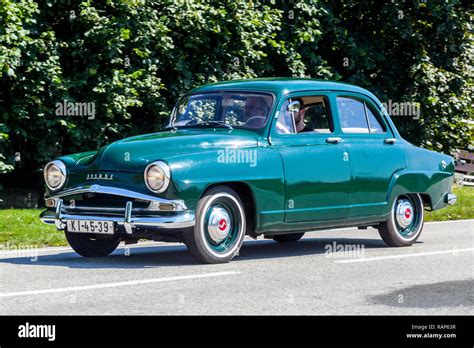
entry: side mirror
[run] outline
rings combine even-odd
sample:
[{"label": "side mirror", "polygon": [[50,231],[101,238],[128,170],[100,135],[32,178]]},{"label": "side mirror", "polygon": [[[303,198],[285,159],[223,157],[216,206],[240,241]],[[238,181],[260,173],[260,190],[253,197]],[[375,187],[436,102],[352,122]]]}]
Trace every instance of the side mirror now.
[{"label": "side mirror", "polygon": [[287,111],[294,113],[298,112],[300,109],[300,103],[297,101],[291,101],[287,106]]}]

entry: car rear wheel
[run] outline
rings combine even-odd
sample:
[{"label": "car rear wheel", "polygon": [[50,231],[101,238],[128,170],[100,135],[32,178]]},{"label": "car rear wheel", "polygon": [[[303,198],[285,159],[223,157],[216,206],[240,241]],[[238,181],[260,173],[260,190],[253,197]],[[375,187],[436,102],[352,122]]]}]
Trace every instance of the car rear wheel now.
[{"label": "car rear wheel", "polygon": [[273,240],[279,243],[290,243],[295,242],[299,240],[303,237],[305,233],[292,233],[290,234],[285,234],[277,235],[273,236]]},{"label": "car rear wheel", "polygon": [[196,210],[196,223],[194,229],[184,231],[184,241],[194,258],[203,263],[225,263],[237,256],[245,236],[246,226],[246,220],[244,206],[236,192],[230,188],[223,186],[211,188],[199,201]]},{"label": "car rear wheel", "polygon": [[75,252],[84,257],[99,257],[106,256],[113,252],[118,246],[120,242],[120,239],[116,237],[112,237],[102,238],[97,237],[92,234],[81,233],[77,233],[69,232],[65,231],[65,235],[68,242]]},{"label": "car rear wheel", "polygon": [[409,246],[413,244],[417,240],[421,233],[423,228],[424,212],[423,202],[419,194],[405,194],[397,197],[393,203],[389,218],[386,222],[380,224],[378,228],[380,235],[387,245],[396,247]]}]

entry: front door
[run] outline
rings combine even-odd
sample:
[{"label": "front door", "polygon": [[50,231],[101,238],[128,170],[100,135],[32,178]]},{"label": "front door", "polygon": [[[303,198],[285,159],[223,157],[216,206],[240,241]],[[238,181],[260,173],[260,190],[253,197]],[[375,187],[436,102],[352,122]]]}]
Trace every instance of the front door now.
[{"label": "front door", "polygon": [[[343,220],[348,218],[350,210],[350,191],[351,173],[347,148],[335,129],[328,95],[317,91],[317,94],[294,95],[283,102],[273,125],[271,135],[271,145],[277,147],[283,162],[285,178],[285,222],[324,221]],[[288,111],[288,105],[297,101],[300,106],[300,111]]]}]

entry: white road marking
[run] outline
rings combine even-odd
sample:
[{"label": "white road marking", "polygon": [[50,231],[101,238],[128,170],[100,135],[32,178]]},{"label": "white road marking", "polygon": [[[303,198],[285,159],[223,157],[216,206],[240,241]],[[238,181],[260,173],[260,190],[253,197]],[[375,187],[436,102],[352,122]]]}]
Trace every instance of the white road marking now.
[{"label": "white road marking", "polygon": [[21,296],[39,295],[46,294],[65,292],[90,290],[128,286],[175,281],[180,280],[198,279],[215,277],[239,274],[241,272],[228,271],[223,272],[219,272],[182,276],[177,276],[158,278],[138,280],[119,282],[107,283],[83,286],[75,286],[71,287],[36,290],[22,291],[16,292],[0,293],[0,298],[16,297]]},{"label": "white road marking", "polygon": [[466,248],[464,249],[455,249],[439,251],[427,252],[416,253],[410,254],[404,254],[394,255],[375,257],[368,257],[352,259],[335,261],[335,263],[352,263],[363,262],[376,261],[390,259],[395,259],[412,257],[425,256],[444,254],[454,254],[462,252],[474,251],[474,248]]},{"label": "white road marking", "polygon": [[454,220],[436,221],[432,221],[423,223],[426,225],[427,223],[428,225],[433,224],[442,224],[449,223],[466,222],[474,222],[474,219],[465,219],[463,220]]}]

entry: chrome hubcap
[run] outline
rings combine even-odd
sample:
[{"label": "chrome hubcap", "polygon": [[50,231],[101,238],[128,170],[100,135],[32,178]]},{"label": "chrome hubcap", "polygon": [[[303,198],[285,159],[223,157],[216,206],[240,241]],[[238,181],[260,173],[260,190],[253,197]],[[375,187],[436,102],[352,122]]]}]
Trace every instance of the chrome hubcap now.
[{"label": "chrome hubcap", "polygon": [[398,225],[402,228],[406,228],[412,223],[414,215],[414,210],[413,206],[409,201],[405,199],[402,199],[398,201],[395,214]]},{"label": "chrome hubcap", "polygon": [[210,238],[216,243],[220,243],[225,240],[228,236],[231,229],[231,221],[229,213],[223,208],[219,207],[213,207],[209,215],[208,224],[208,230]]}]

